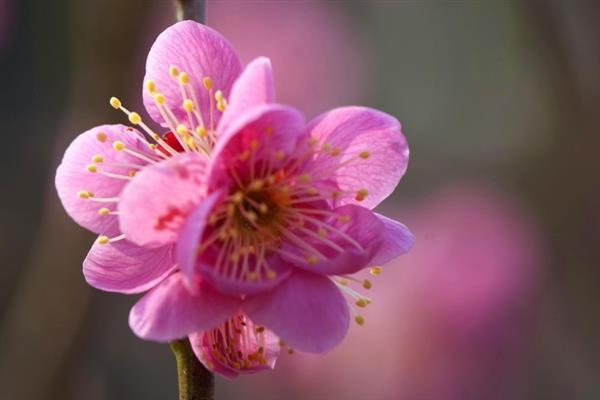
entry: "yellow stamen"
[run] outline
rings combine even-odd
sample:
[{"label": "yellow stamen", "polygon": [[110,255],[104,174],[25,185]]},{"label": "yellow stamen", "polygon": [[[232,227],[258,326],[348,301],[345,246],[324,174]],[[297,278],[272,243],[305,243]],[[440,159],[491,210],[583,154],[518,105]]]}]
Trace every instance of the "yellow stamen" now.
[{"label": "yellow stamen", "polygon": [[107,208],[101,208],[98,210],[98,214],[102,216],[105,216],[110,214],[110,210]]},{"label": "yellow stamen", "polygon": [[154,81],[152,80],[148,80],[146,83],[146,87],[148,91],[150,94],[154,94],[156,91],[156,86]]},{"label": "yellow stamen", "polygon": [[179,71],[177,67],[173,65],[172,64],[169,68],[169,74],[173,77],[177,77],[179,75]]},{"label": "yellow stamen", "polygon": [[130,122],[135,125],[139,124],[141,122],[141,118],[139,114],[135,112],[131,112],[128,117]]},{"label": "yellow stamen", "polygon": [[101,132],[97,133],[96,137],[98,141],[103,143],[104,142],[107,140],[107,135],[105,133]]},{"label": "yellow stamen", "polygon": [[93,173],[97,172],[97,168],[95,164],[90,164],[86,166],[86,170],[89,172]]},{"label": "yellow stamen", "polygon": [[368,151],[363,151],[359,153],[359,157],[363,159],[368,159],[370,156],[370,152]]},{"label": "yellow stamen", "polygon": [[125,144],[123,142],[119,141],[115,141],[113,144],[113,149],[117,151],[121,151],[125,149]]},{"label": "yellow stamen", "polygon": [[104,245],[110,242],[108,236],[102,235],[98,237],[97,242],[99,244]]},{"label": "yellow stamen", "polygon": [[110,100],[110,104],[113,108],[118,109],[121,107],[121,102],[118,98],[114,97],[111,97]]},{"label": "yellow stamen", "polygon": [[360,326],[364,325],[365,322],[364,317],[360,316],[362,315],[357,315],[355,318],[355,322]]},{"label": "yellow stamen", "polygon": [[194,106],[194,105],[192,101],[193,100],[188,99],[184,100],[183,104],[182,104],[185,111],[190,112],[193,110]]},{"label": "yellow stamen", "polygon": [[179,82],[180,84],[185,85],[189,82],[189,77],[187,73],[183,72],[181,72],[178,77]]},{"label": "yellow stamen", "polygon": [[371,281],[370,281],[366,279],[365,279],[362,283],[363,288],[365,289],[369,289],[373,286],[372,285]]},{"label": "yellow stamen", "polygon": [[382,270],[383,269],[379,266],[375,266],[371,268],[370,269],[369,271],[372,276],[377,276],[381,274]]},{"label": "yellow stamen", "polygon": [[213,83],[211,78],[209,77],[204,77],[203,80],[203,84],[206,90],[211,90],[213,86]]},{"label": "yellow stamen", "polygon": [[368,190],[363,188],[363,189],[358,190],[355,199],[358,201],[362,201],[366,198],[368,194]]},{"label": "yellow stamen", "polygon": [[92,157],[92,161],[96,163],[102,163],[104,159],[103,158],[101,155],[97,154]]}]

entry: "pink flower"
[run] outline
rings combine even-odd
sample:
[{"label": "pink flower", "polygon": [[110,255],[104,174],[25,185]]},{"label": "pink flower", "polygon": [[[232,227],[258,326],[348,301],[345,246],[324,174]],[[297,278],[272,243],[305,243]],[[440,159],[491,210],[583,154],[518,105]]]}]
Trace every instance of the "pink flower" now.
[{"label": "pink flower", "polygon": [[100,235],[83,264],[86,281],[100,289],[125,293],[149,292],[130,310],[130,326],[139,337],[164,342],[189,335],[200,360],[215,371],[229,376],[273,366],[279,336],[291,347],[308,352],[326,352],[344,338],[350,321],[347,298],[363,306],[369,301],[339,280],[374,263],[383,263],[409,250],[414,238],[404,225],[370,211],[392,192],[406,169],[409,150],[396,119],[379,111],[360,107],[337,108],[306,124],[300,112],[275,102],[270,61],[260,57],[243,69],[235,51],[216,31],[188,20],[172,26],[160,35],[148,55],[144,100],[149,115],[169,132],[161,136],[150,129],[137,113],[125,109],[116,97],[110,104],[128,114],[130,122],[142,128],[153,142],[138,131],[121,125],[104,125],[83,133],[68,148],[56,175],[56,185],[65,209],[78,223]]}]

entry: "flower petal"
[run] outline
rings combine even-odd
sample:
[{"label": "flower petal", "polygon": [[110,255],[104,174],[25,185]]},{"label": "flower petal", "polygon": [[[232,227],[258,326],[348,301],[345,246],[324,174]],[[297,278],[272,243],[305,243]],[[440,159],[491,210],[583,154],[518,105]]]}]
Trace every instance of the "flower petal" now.
[{"label": "flower petal", "polygon": [[374,213],[379,220],[383,222],[385,228],[384,239],[381,246],[372,261],[373,264],[380,265],[384,264],[403,254],[407,253],[413,246],[415,241],[415,237],[405,225],[399,222],[377,213]]},{"label": "flower petal", "polygon": [[98,172],[92,173],[87,170],[88,165],[94,163],[93,156],[100,156],[103,161],[96,166],[98,171],[104,171],[124,175],[128,175],[132,168],[115,167],[105,166],[109,164],[128,164],[144,166],[146,162],[125,152],[113,150],[114,141],[121,141],[128,147],[144,152],[148,150],[141,134],[134,129],[121,125],[103,125],[91,129],[81,134],[70,144],[65,153],[63,159],[56,172],[55,183],[59,197],[67,213],[80,225],[96,233],[100,233],[109,228],[116,219],[114,215],[99,216],[99,209],[104,208],[114,211],[117,203],[102,203],[88,199],[79,198],[78,193],[82,191],[91,192],[95,198],[102,197],[109,198],[118,197],[123,188],[129,181],[105,176]]},{"label": "flower petal", "polygon": [[200,203],[206,193],[205,177],[206,161],[199,153],[183,153],[162,163],[148,167],[141,172],[123,191],[118,207],[119,213],[120,228],[129,240],[141,246],[157,247],[174,242],[178,239],[179,230],[188,214]]},{"label": "flower petal", "polygon": [[[306,135],[304,118],[297,109],[277,104],[264,104],[249,109],[241,113],[227,126],[225,130],[218,133],[218,140],[214,150],[209,175],[209,186],[214,187],[221,187],[232,184],[232,179],[228,178],[230,169],[234,168],[239,174],[241,179],[252,179],[251,172],[262,161],[274,160],[277,150],[289,155],[294,151],[299,140]],[[252,156],[243,157],[244,154],[253,154]]]},{"label": "flower petal", "polygon": [[[356,193],[362,189],[367,189],[368,195],[361,201],[353,196],[342,198],[339,204],[359,204],[372,209],[392,193],[407,168],[409,153],[407,142],[401,131],[401,126],[397,119],[385,113],[372,109],[361,107],[345,107],[334,109],[319,116],[309,123],[308,128],[310,135],[318,140],[321,145],[327,144],[341,153],[334,157],[329,153],[322,153],[313,159],[312,169],[336,179],[341,190]],[[351,158],[356,161],[348,162]]]},{"label": "flower petal", "polygon": [[271,291],[246,298],[243,308],[254,322],[262,324],[270,328],[285,341],[288,345],[301,351],[320,353],[326,352],[335,346],[344,338],[349,326],[349,319],[348,306],[345,299],[339,290],[331,280],[322,276],[302,271],[298,271],[291,275],[287,280]]},{"label": "flower petal", "polygon": [[194,277],[196,261],[198,254],[198,247],[206,226],[208,218],[214,206],[222,195],[222,191],[217,191],[206,197],[196,209],[191,212],[182,226],[177,244],[176,254],[179,267],[183,274],[190,280]]},{"label": "flower petal", "polygon": [[212,330],[194,333],[189,336],[191,346],[198,359],[210,370],[228,378],[233,378],[241,374],[249,374],[274,368],[275,363],[280,351],[279,338],[270,330],[255,324],[242,312],[233,316],[220,326]]},{"label": "flower petal", "polygon": [[[363,207],[352,205],[346,205],[333,210],[334,216],[319,220],[315,215],[306,215],[304,225],[298,231],[290,233],[283,247],[286,252],[296,256],[292,258],[282,257],[299,267],[315,273],[327,275],[348,274],[354,273],[368,266],[374,255],[378,253],[384,239],[385,227],[381,220],[371,211]],[[313,234],[308,234],[309,230]]]},{"label": "flower petal", "polygon": [[[105,244],[94,243],[83,264],[83,271],[86,281],[95,288],[107,291],[125,293],[138,293],[143,292],[155,286],[173,271],[175,267],[175,259],[172,245],[153,249],[142,248],[126,240],[121,240]],[[119,235],[116,220],[112,228],[103,233],[112,237]]]},{"label": "flower petal", "polygon": [[198,285],[193,294],[185,287],[182,273],[176,273],[166,279],[141,298],[132,308],[129,317],[129,324],[134,333],[141,338],[163,342],[181,338],[194,332],[211,329],[219,325],[238,309],[240,300],[220,294],[205,282],[197,282]]},{"label": "flower petal", "polygon": [[[198,102],[196,106],[201,112],[203,119],[207,125],[210,120],[210,92],[203,87],[203,80],[206,76],[211,78],[213,85],[212,93],[219,89],[227,97],[235,80],[242,70],[242,63],[237,53],[226,39],[217,32],[206,26],[193,21],[182,21],[171,26],[159,35],[149,52],[146,64],[146,75],[144,79],[144,88],[149,80],[154,80],[157,91],[165,95],[166,103],[180,121],[186,121],[186,113],[182,107],[183,99],[177,78],[173,78],[169,72],[170,65],[176,66],[179,70],[188,74],[189,78],[188,88],[193,91]],[[144,89],[143,98],[147,111],[156,122],[166,126],[164,121],[151,95]],[[215,125],[221,113],[215,112]]]},{"label": "flower petal", "polygon": [[249,63],[234,84],[231,93],[228,107],[221,120],[219,129],[222,131],[233,120],[241,113],[255,106],[274,102],[274,88],[271,64],[270,60],[265,57],[259,57]]}]

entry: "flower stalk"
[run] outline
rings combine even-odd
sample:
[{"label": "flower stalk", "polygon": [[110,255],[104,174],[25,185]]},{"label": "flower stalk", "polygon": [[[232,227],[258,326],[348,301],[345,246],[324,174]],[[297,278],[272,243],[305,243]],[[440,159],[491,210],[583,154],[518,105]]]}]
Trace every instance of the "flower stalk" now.
[{"label": "flower stalk", "polygon": [[213,400],[214,392],[214,375],[203,366],[198,360],[191,347],[189,340],[186,338],[170,342],[170,347],[174,354],[176,359],[178,377],[179,393],[179,400]]}]

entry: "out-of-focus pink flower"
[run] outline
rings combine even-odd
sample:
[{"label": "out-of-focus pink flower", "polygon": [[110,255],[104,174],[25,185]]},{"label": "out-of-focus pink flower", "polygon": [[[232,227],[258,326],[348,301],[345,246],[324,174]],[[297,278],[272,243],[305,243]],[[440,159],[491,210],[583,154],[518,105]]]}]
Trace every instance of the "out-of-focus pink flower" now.
[{"label": "out-of-focus pink flower", "polygon": [[[300,355],[292,363],[284,356],[278,370],[253,382],[251,388],[242,384],[241,390],[251,391],[256,398],[273,399],[297,393],[298,398],[322,399],[331,398],[462,400],[514,398],[512,391],[518,386],[520,374],[534,322],[539,256],[538,237],[528,215],[506,194],[477,185],[462,185],[435,195],[421,205],[393,213],[408,221],[419,239],[411,252],[384,269],[380,277],[376,279],[372,298],[377,307],[369,306],[365,312],[366,324],[349,333],[345,346],[335,350],[324,360],[316,356]],[[258,392],[264,386],[266,392]]]},{"label": "out-of-focus pink flower", "polygon": [[[142,338],[167,342],[190,334],[198,356],[209,368],[229,376],[273,366],[276,353],[264,343],[279,336],[290,346],[306,352],[327,352],[342,340],[349,326],[348,298],[363,307],[368,300],[349,287],[349,276],[372,263],[385,263],[410,249],[414,238],[404,225],[370,211],[392,192],[408,167],[408,146],[395,117],[362,106],[332,109],[306,124],[301,112],[275,102],[270,60],[261,57],[251,62],[243,71],[237,54],[218,33],[196,22],[184,21],[169,28],[160,35],[148,55],[144,102],[149,115],[168,132],[161,136],[150,129],[138,114],[123,107],[119,99],[111,98],[111,105],[127,114],[131,123],[141,127],[154,142],[149,142],[138,130],[120,125],[102,125],[79,135],[67,150],[56,176],[56,185],[64,207],[76,222],[100,235],[84,262],[84,274],[91,285],[104,290],[128,293],[148,292],[131,310],[129,322],[134,332]],[[243,327],[255,325],[270,336],[257,338]]]},{"label": "out-of-focus pink flower", "polygon": [[365,84],[368,66],[369,53],[362,43],[360,33],[338,6],[332,3],[311,1],[283,2],[269,1],[218,1],[208,2],[208,23],[229,38],[239,51],[243,60],[248,61],[262,55],[268,55],[276,67],[275,81],[277,89],[277,102],[292,104],[310,117],[326,109],[341,104],[355,104],[363,98],[367,88]]}]

